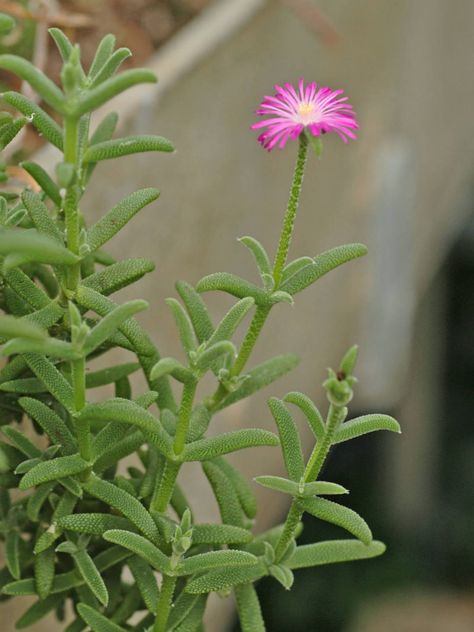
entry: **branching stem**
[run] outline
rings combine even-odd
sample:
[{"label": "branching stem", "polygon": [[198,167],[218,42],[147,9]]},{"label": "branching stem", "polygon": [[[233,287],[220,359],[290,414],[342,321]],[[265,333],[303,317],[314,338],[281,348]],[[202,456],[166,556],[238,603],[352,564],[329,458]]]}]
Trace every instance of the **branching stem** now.
[{"label": "branching stem", "polygon": [[[346,414],[346,407],[335,406],[331,404],[329,408],[326,424],[326,428],[324,436],[317,442],[311,454],[306,467],[304,477],[304,483],[315,481],[319,475],[330,450],[335,430],[339,427]],[[293,537],[303,514],[303,510],[300,508],[297,498],[292,503],[285,522],[284,528],[278,542],[275,550],[275,554],[277,562],[284,556],[285,552]]]}]

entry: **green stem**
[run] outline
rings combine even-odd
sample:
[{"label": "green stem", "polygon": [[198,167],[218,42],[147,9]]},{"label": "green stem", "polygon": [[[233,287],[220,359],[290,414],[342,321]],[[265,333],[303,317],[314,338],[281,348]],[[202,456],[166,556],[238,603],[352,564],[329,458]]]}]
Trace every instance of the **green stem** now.
[{"label": "green stem", "polygon": [[197,386],[197,382],[195,379],[184,384],[182,399],[180,407],[176,430],[174,445],[174,451],[176,455],[181,454],[185,446],[193,404]]},{"label": "green stem", "polygon": [[165,575],[164,574],[157,606],[157,614],[153,628],[153,632],[165,632],[170,612],[172,605],[172,601],[177,581],[177,577],[175,577]]},{"label": "green stem", "polygon": [[[86,404],[86,392],[85,369],[85,358],[81,358],[71,362],[72,376],[72,382],[74,394],[74,399],[75,411],[80,412]],[[92,458],[90,429],[90,422],[76,422],[77,426],[77,436],[80,456],[89,462]]]},{"label": "green stem", "polygon": [[256,310],[246,335],[243,341],[236,360],[230,372],[232,377],[238,376],[244,368],[252,352],[258,337],[269,314],[270,308],[268,307],[257,306]]},{"label": "green stem", "polygon": [[[304,475],[304,482],[311,482],[316,480],[320,473],[331,447],[334,433],[344,418],[346,413],[346,407],[335,406],[331,404],[329,408],[325,433],[321,440],[317,442],[308,461]],[[297,499],[294,499],[290,507],[283,530],[276,547],[275,552],[276,562],[280,561],[292,539],[304,512],[300,507]]]},{"label": "green stem", "polygon": [[64,162],[76,165],[78,146],[78,119],[75,117],[66,116],[64,122]]},{"label": "green stem", "polygon": [[167,508],[173,494],[175,484],[182,463],[170,460],[167,460],[165,464],[163,473],[161,479],[157,483],[157,487],[150,505],[150,509],[162,513],[166,512]]},{"label": "green stem", "polygon": [[288,546],[292,539],[303,514],[303,510],[301,510],[296,500],[293,500],[288,513],[283,530],[277,543],[275,550],[275,560],[277,564],[284,555]]},{"label": "green stem", "polygon": [[[270,311],[270,307],[265,307],[257,306],[256,310],[240,349],[236,360],[230,372],[230,377],[237,377],[241,373],[247,362],[252,352],[261,331]],[[219,403],[230,393],[224,385],[220,383],[214,394],[205,402],[206,407],[211,411],[215,411]]]},{"label": "green stem", "polygon": [[326,431],[321,441],[318,441],[311,454],[306,467],[304,478],[304,482],[311,482],[316,480],[320,472],[331,447],[334,434],[335,431],[346,414],[346,408],[338,406],[330,405],[326,426]]},{"label": "green stem", "polygon": [[305,134],[301,134],[299,138],[299,146],[295,169],[286,212],[280,237],[277,253],[275,260],[273,275],[276,290],[280,283],[282,274],[286,261],[291,240],[301,191],[308,151],[308,141]]},{"label": "green stem", "polygon": [[[78,118],[66,116],[64,122],[64,162],[74,165],[75,173],[71,185],[67,188],[64,207],[66,230],[67,247],[75,254],[79,254],[79,243],[80,221],[78,208],[79,198],[79,193],[76,181],[78,168],[78,141],[80,132]],[[74,394],[74,404],[76,412],[80,412],[86,404],[86,362],[84,357],[71,362],[72,382]],[[90,423],[76,420],[76,429],[80,456],[89,462],[92,457]],[[68,290],[75,294],[81,278],[80,263],[73,266],[68,267],[66,281]]]},{"label": "green stem", "polygon": [[[75,174],[72,184],[67,188],[64,206],[67,246],[75,254],[79,254],[79,235],[80,227],[78,207],[79,197],[78,188],[76,182],[77,173]],[[77,172],[79,125],[76,117],[65,117],[64,124],[64,159],[65,163],[72,164]],[[74,294],[80,281],[80,262],[67,268],[67,288]]]}]

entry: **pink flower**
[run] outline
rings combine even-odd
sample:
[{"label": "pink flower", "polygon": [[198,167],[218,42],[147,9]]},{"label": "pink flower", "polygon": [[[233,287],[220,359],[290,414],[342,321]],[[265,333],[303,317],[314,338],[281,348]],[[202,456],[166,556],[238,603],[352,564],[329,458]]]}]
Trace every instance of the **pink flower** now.
[{"label": "pink flower", "polygon": [[259,142],[270,152],[276,145],[283,149],[289,139],[295,140],[306,129],[315,137],[330,132],[336,132],[344,142],[357,137],[353,131],[359,127],[351,105],[347,103],[347,97],[341,97],[343,90],[332,90],[328,87],[318,87],[315,81],[304,87],[304,80],[300,78],[297,90],[292,84],[285,83],[283,87],[275,84],[276,96],[265,96],[256,114],[270,117],[251,125],[252,130],[266,128],[258,138]]}]

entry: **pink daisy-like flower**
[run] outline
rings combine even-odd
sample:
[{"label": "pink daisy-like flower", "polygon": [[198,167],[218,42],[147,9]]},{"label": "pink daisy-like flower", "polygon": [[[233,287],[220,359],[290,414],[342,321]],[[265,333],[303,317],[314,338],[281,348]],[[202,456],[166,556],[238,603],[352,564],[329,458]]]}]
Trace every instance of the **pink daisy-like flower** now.
[{"label": "pink daisy-like flower", "polygon": [[285,83],[283,87],[275,85],[276,94],[272,96],[265,96],[256,114],[270,117],[253,124],[251,129],[259,129],[266,128],[257,139],[270,152],[276,145],[283,149],[289,139],[295,140],[306,129],[315,137],[330,132],[336,132],[344,142],[348,142],[348,138],[355,139],[356,135],[353,131],[359,127],[351,105],[347,101],[347,97],[341,97],[343,90],[333,90],[328,87],[318,87],[316,82],[311,82],[305,87],[304,80],[300,78],[297,90],[291,83]]}]

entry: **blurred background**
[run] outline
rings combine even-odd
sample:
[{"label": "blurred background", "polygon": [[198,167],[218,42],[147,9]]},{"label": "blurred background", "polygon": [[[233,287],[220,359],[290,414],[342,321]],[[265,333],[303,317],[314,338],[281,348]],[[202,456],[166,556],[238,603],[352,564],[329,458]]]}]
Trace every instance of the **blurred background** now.
[{"label": "blurred background", "polygon": [[[174,327],[163,298],[175,295],[174,281],[181,278],[193,283],[212,271],[227,270],[252,279],[254,265],[235,237],[250,234],[261,240],[270,253],[275,251],[297,146],[266,154],[249,128],[262,95],[271,93],[273,84],[303,78],[346,90],[361,125],[359,140],[346,146],[336,137],[326,137],[322,160],[310,159],[291,256],[312,255],[344,242],[361,241],[369,245],[369,256],[341,267],[298,296],[295,307],[282,304],[275,309],[253,357],[253,365],[280,352],[296,352],[302,359],[296,370],[252,400],[237,405],[215,422],[234,428],[252,423],[272,428],[266,398],[296,389],[306,392],[324,409],[322,386],[327,366],[335,366],[351,343],[360,343],[359,382],[349,415],[381,411],[398,417],[403,430],[401,437],[379,433],[340,446],[332,454],[323,477],[351,488],[348,504],[367,519],[377,538],[387,542],[388,552],[379,559],[300,571],[290,594],[274,581],[262,581],[259,591],[269,632],[474,632],[474,294],[473,81],[474,2],[465,0],[95,0],[0,2],[0,11],[9,12],[18,19],[18,28],[1,42],[0,49],[30,57],[54,76],[59,66],[45,34],[48,25],[59,25],[80,43],[87,60],[104,33],[115,32],[119,44],[135,51],[134,62],[155,69],[161,83],[136,89],[113,103],[127,132],[163,134],[175,141],[176,155],[145,155],[106,163],[98,170],[83,207],[91,222],[123,196],[142,186],[159,186],[162,198],[146,209],[112,245],[113,254],[153,258],[158,269],[122,297],[145,297],[151,305],[143,320],[164,355],[180,354]],[[270,450],[239,457],[247,476],[282,473],[280,458]],[[201,519],[218,516],[203,479],[191,469],[183,473]],[[256,527],[258,531],[283,519],[286,499],[260,488],[261,508]],[[58,156],[29,131],[11,161],[31,151],[52,172]],[[230,600],[214,599],[208,629],[217,632],[235,631]],[[15,618],[27,607],[27,599],[0,603],[0,630],[13,632]],[[339,536],[337,529],[311,519],[306,521],[302,542]],[[208,295],[216,319],[229,305],[222,296]],[[59,630],[50,618],[30,629],[36,632]]]}]

